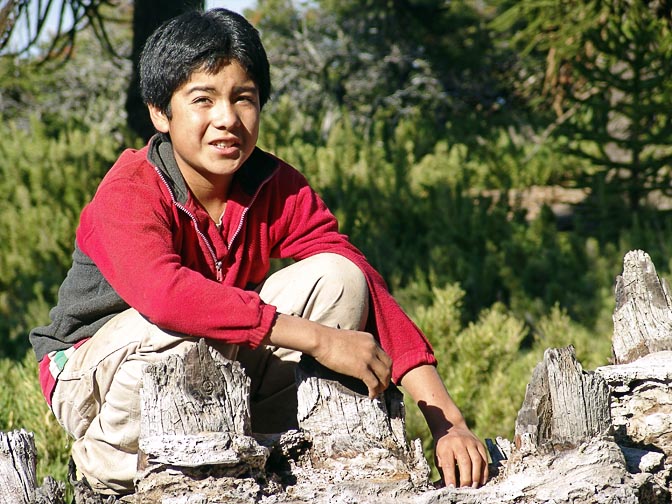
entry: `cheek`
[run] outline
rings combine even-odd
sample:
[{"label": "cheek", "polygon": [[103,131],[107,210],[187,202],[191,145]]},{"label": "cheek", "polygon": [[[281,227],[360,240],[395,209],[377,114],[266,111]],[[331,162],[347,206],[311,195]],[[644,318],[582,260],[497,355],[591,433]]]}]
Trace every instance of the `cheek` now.
[{"label": "cheek", "polygon": [[255,142],[258,136],[259,130],[259,115],[257,112],[256,114],[250,113],[244,120],[245,128],[253,138]]}]

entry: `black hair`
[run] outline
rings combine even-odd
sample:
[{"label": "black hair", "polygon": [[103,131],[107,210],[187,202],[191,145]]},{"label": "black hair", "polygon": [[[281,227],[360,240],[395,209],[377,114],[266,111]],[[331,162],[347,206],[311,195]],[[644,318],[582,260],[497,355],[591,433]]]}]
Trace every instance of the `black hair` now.
[{"label": "black hair", "polygon": [[174,92],[188,81],[193,73],[200,70],[216,73],[225,65],[233,61],[238,62],[247,72],[258,88],[261,108],[266,103],[270,95],[271,84],[268,59],[257,30],[242,16],[227,9],[219,8],[206,11],[190,11],[168,21],[155,30],[146,42],[140,58],[140,91],[145,104],[155,106],[170,117],[170,101]]}]

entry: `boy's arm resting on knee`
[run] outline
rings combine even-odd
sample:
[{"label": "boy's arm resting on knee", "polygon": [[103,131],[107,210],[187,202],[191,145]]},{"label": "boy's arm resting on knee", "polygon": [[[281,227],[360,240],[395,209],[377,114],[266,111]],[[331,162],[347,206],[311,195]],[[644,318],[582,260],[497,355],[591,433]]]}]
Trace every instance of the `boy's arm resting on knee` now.
[{"label": "boy's arm resting on knee", "polygon": [[437,467],[441,473],[445,485],[478,487],[486,483],[488,476],[488,468],[486,450],[480,440],[470,431],[462,414],[448,393],[435,367],[431,365],[421,365],[407,372],[401,379],[401,385],[408,392],[418,405],[424,416],[433,435],[435,447],[435,459]]},{"label": "boy's arm resting on knee", "polygon": [[278,313],[276,321],[262,343],[299,351],[313,357],[320,363],[333,371],[360,379],[367,385],[369,397],[374,398],[388,387],[391,377],[391,359],[378,344],[373,336],[366,332],[333,328],[302,318]]}]

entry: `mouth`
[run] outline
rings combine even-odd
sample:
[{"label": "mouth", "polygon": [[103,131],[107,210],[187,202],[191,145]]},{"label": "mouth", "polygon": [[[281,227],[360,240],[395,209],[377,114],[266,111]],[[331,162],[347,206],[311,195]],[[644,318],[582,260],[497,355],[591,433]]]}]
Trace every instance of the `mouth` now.
[{"label": "mouth", "polygon": [[224,140],[221,139],[210,142],[210,145],[215,148],[218,153],[223,156],[228,157],[234,157],[238,156],[241,148],[240,142],[236,139],[230,139]]},{"label": "mouth", "polygon": [[224,149],[229,148],[237,147],[239,145],[238,141],[232,140],[225,141],[223,140],[219,140],[209,143],[215,147]]}]

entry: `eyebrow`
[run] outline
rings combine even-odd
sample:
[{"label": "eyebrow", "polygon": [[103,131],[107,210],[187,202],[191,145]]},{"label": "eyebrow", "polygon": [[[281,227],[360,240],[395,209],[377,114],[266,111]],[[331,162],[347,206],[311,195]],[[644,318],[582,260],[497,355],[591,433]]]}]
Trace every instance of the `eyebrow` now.
[{"label": "eyebrow", "polygon": [[[215,93],[217,88],[210,86],[202,86],[196,85],[187,89],[186,94],[189,95],[195,93],[203,92],[208,93]],[[258,92],[258,87],[254,84],[249,85],[237,86],[233,90],[238,93],[253,92]]]},{"label": "eyebrow", "polygon": [[215,92],[215,88],[210,86],[194,86],[187,89],[186,94],[191,94],[201,92],[211,93]]}]

